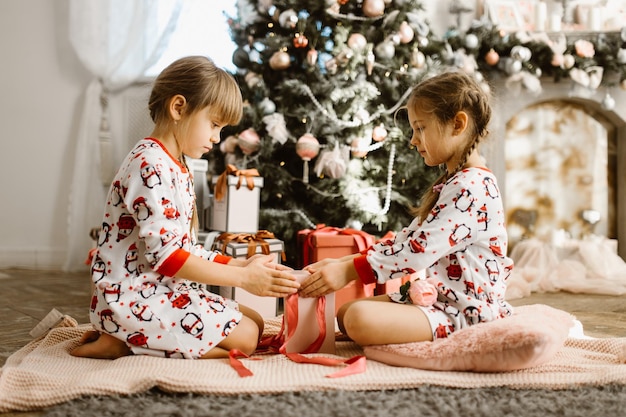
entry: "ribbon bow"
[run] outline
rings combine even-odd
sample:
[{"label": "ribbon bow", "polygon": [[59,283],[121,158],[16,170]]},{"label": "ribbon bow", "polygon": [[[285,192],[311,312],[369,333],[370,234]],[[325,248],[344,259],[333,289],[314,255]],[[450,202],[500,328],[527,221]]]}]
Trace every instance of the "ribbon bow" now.
[{"label": "ribbon bow", "polygon": [[240,170],[235,166],[231,164],[228,164],[225,171],[218,177],[216,184],[214,193],[216,201],[219,201],[223,199],[226,193],[227,186],[228,180],[227,182],[228,175],[233,175],[239,178],[236,185],[236,189],[240,188],[242,182],[242,178],[245,178],[248,190],[254,189],[254,182],[253,177],[260,175],[257,169],[250,169]]},{"label": "ribbon bow", "polygon": [[[269,243],[264,239],[273,239],[276,237],[273,233],[266,230],[259,230],[256,234],[244,233],[240,233],[234,234],[226,232],[220,234],[216,240],[222,242],[222,252],[224,253],[227,247],[230,242],[239,243],[247,243],[248,247],[247,254],[247,258],[249,258],[256,254],[256,246],[260,244],[262,253],[266,255],[270,253]],[[282,252],[281,257],[284,262],[286,258],[284,251]]]}]

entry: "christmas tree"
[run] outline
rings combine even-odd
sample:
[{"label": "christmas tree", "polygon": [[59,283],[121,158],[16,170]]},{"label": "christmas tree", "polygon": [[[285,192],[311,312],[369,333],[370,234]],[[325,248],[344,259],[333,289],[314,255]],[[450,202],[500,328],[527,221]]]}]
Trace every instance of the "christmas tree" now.
[{"label": "christmas tree", "polygon": [[360,228],[376,235],[397,230],[411,222],[410,208],[418,203],[422,191],[439,173],[426,166],[409,144],[411,134],[403,107],[412,87],[421,79],[449,64],[451,59],[443,42],[432,35],[420,1],[411,0],[237,0],[238,15],[228,17],[233,39],[238,46],[232,57],[245,102],[244,117],[239,125],[225,130],[219,152],[209,153],[213,173],[220,174],[229,163],[240,169],[256,168],[265,179],[261,195],[260,228],[269,230],[286,243],[289,264],[294,265],[297,230],[321,225]]},{"label": "christmas tree", "polygon": [[[265,180],[261,195],[260,228],[269,230],[286,243],[288,264],[295,265],[297,231],[319,225],[359,228],[376,235],[398,230],[411,221],[410,208],[417,204],[423,191],[439,173],[436,168],[429,168],[409,145],[410,133],[403,106],[413,86],[426,76],[453,68],[473,74],[486,90],[490,88],[483,78],[505,81],[506,88],[535,94],[541,91],[540,77],[553,77],[555,81],[568,78],[592,92],[601,84],[626,88],[626,28],[587,40],[561,34],[550,37],[544,32],[521,31],[510,33],[500,29],[485,16],[474,20],[466,30],[459,29],[460,19],[440,39],[432,33],[421,2],[414,0],[237,0],[237,16],[227,16],[232,38],[238,46],[233,55],[237,78],[245,100],[244,117],[239,125],[226,128],[220,148],[207,155],[213,174],[219,175],[229,163],[240,169],[256,168]],[[473,11],[461,0],[451,2],[450,13],[458,15]],[[598,85],[583,85],[588,71],[601,69]],[[613,104],[608,92],[601,105],[609,110]]]}]

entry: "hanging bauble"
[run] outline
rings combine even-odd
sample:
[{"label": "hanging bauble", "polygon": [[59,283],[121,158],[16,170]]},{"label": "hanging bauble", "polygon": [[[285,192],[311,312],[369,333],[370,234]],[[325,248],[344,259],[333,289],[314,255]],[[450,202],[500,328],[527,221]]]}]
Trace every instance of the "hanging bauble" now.
[{"label": "hanging bauble", "polygon": [[617,62],[620,64],[626,64],[626,49],[624,48],[622,48],[618,50],[617,55]]},{"label": "hanging bauble", "polygon": [[241,132],[240,132],[237,138],[237,144],[242,151],[246,155],[250,155],[256,152],[260,149],[261,143],[260,138],[257,132],[253,128],[249,128]]},{"label": "hanging bauble", "polygon": [[473,49],[477,47],[479,43],[479,41],[478,37],[474,34],[471,33],[466,35],[465,40],[465,46],[470,49]]},{"label": "hanging bauble", "polygon": [[297,33],[293,39],[293,43],[294,47],[299,48],[305,48],[308,44],[309,42],[306,36],[302,34],[298,33]]},{"label": "hanging bauble", "polygon": [[504,64],[505,72],[509,75],[511,75],[519,73],[522,69],[522,63],[518,60],[510,58],[508,58]]},{"label": "hanging bauble", "polygon": [[318,57],[318,53],[317,50],[313,49],[310,49],[307,53],[306,57],[306,61],[309,66],[315,66],[317,62]]},{"label": "hanging bauble", "polygon": [[384,0],[364,0],[362,6],[363,14],[368,17],[377,17],[383,15],[385,10],[385,5]]},{"label": "hanging bauble", "polygon": [[605,110],[613,110],[615,107],[615,99],[607,92],[601,103],[601,107]]},{"label": "hanging bauble", "polygon": [[259,107],[264,115],[268,115],[274,113],[276,110],[276,106],[274,102],[267,97],[266,97],[259,103]]},{"label": "hanging bauble", "polygon": [[320,148],[319,142],[311,133],[306,133],[297,140],[296,145],[296,152],[302,159],[306,161],[310,161],[318,155]]},{"label": "hanging bauble", "polygon": [[410,42],[414,39],[414,35],[415,35],[413,28],[405,21],[403,21],[400,26],[398,30],[399,39],[402,44],[406,44]]},{"label": "hanging bauble", "polygon": [[395,47],[392,41],[386,40],[376,45],[375,51],[376,57],[382,60],[391,60],[395,55]]},{"label": "hanging bauble", "polygon": [[388,133],[383,124],[376,125],[372,131],[372,139],[377,142],[380,142],[385,140],[388,134]]},{"label": "hanging bauble", "polygon": [[340,5],[344,5],[348,3],[350,1],[348,0],[337,0],[337,1]]},{"label": "hanging bauble", "polygon": [[309,166],[308,162],[317,156],[319,152],[320,145],[317,139],[310,133],[306,133],[299,138],[296,143],[296,152],[301,158],[304,162],[303,169],[303,182],[308,184],[309,172]]},{"label": "hanging bauble", "polygon": [[230,135],[225,140],[220,143],[219,147],[221,152],[225,154],[228,153],[234,153],[236,149],[238,142],[238,140],[236,136]]},{"label": "hanging bauble", "polygon": [[522,62],[526,62],[530,60],[532,53],[530,49],[524,46],[519,45],[515,45],[511,50],[510,55],[513,58]]},{"label": "hanging bauble", "polygon": [[293,9],[288,9],[279,14],[279,22],[280,26],[286,29],[294,29],[298,22],[298,17],[296,13]]},{"label": "hanging bauble", "polygon": [[248,52],[243,48],[239,47],[233,52],[232,59],[233,64],[239,68],[247,68],[248,65],[250,61],[250,58]]},{"label": "hanging bauble", "polygon": [[283,70],[289,68],[290,64],[290,57],[288,53],[284,51],[277,51],[270,57],[269,64],[272,69],[277,70]]},{"label": "hanging bauble", "polygon": [[366,47],[367,43],[365,36],[360,33],[352,33],[349,37],[347,43],[348,47],[356,51],[362,50]]},{"label": "hanging bauble", "polygon": [[365,157],[368,153],[368,148],[371,143],[371,137],[363,138],[357,137],[352,140],[351,145],[351,152],[353,156],[357,158],[361,158]]},{"label": "hanging bauble", "polygon": [[426,62],[426,58],[424,54],[419,50],[416,48],[414,48],[411,53],[410,60],[411,65],[416,68],[423,68]]},{"label": "hanging bauble", "polygon": [[253,88],[259,84],[262,80],[258,73],[252,72],[248,72],[245,76],[244,78],[246,83],[249,88]]},{"label": "hanging bauble", "polygon": [[563,63],[562,67],[565,69],[571,69],[575,64],[575,58],[570,54],[565,54],[563,57]]},{"label": "hanging bauble", "polygon": [[488,65],[492,66],[495,66],[498,62],[500,58],[499,54],[493,49],[493,48],[489,50],[485,56],[485,61]]}]

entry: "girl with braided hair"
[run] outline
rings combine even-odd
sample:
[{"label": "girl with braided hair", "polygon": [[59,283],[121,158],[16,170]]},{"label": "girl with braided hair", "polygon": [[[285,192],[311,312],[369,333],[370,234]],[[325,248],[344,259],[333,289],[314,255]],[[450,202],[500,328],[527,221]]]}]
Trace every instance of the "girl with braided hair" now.
[{"label": "girl with braided hair", "polygon": [[364,283],[383,282],[407,275],[420,278],[403,287],[401,294],[382,295],[353,301],[342,305],[337,315],[340,328],[349,338],[362,345],[417,342],[446,337],[454,331],[477,323],[490,321],[512,315],[512,308],[505,300],[506,282],[513,266],[512,260],[507,257],[507,238],[503,205],[495,176],[485,165],[477,146],[487,135],[491,112],[489,97],[473,78],[462,72],[447,72],[422,81],[413,90],[406,106],[409,122],[413,132],[410,142],[428,166],[443,166],[444,172],[422,198],[421,203],[414,211],[415,219],[391,240],[381,241],[361,253],[338,259],[325,259],[305,267],[311,274],[301,285],[300,296],[321,296],[337,290],[358,279]]}]

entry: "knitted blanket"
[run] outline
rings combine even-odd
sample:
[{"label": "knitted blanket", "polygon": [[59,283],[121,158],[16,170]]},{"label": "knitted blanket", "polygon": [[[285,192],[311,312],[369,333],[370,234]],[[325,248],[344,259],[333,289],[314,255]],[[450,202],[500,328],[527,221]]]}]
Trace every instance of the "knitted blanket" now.
[{"label": "knitted blanket", "polygon": [[[101,360],[72,357],[68,352],[76,345],[84,331],[91,329],[91,325],[79,325],[70,317],[66,317],[62,324],[27,345],[12,355],[0,371],[0,412],[37,410],[74,399],[84,395],[105,395],[138,393],[157,387],[166,392],[191,392],[199,394],[233,395],[247,393],[268,394],[282,392],[344,390],[355,391],[405,389],[415,388],[426,384],[462,388],[493,387],[505,386],[515,389],[562,389],[585,385],[626,384],[626,338],[596,339],[568,338],[552,360],[537,367],[511,372],[487,373],[431,371],[387,365],[368,359],[366,372],[342,378],[328,378],[325,376],[337,370],[330,366],[294,363],[283,355],[267,354],[241,360],[255,375],[243,378],[231,367],[227,359],[199,360],[169,359],[144,356],[129,356],[114,360]],[[327,357],[343,359],[363,354],[363,350],[351,342],[338,341],[336,355],[318,354]],[[266,334],[276,334],[280,326],[280,317],[266,321]]]}]

